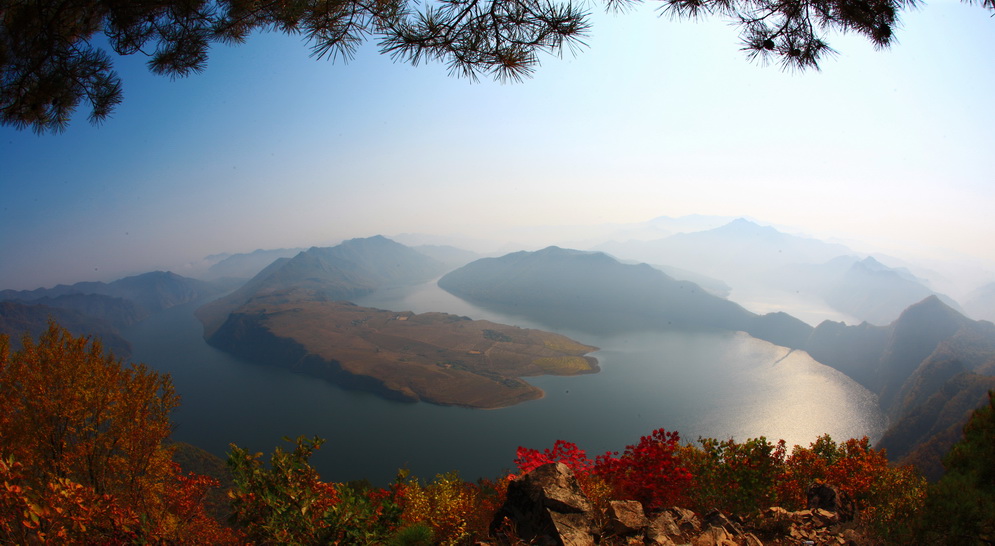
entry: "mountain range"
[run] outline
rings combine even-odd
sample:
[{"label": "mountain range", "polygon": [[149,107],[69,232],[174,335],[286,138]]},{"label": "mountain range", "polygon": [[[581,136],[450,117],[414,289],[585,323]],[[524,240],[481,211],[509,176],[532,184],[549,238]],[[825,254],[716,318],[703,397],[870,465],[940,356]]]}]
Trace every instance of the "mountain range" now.
[{"label": "mountain range", "polygon": [[437,281],[441,288],[463,299],[506,312],[528,316],[547,325],[598,333],[614,333],[639,330],[688,329],[740,330],[779,344],[799,344],[808,331],[807,325],[783,313],[757,315],[726,299],[716,296],[692,282],[678,280],[646,264],[624,264],[604,253],[549,247],[535,252],[518,252],[495,258],[480,259],[445,275]]},{"label": "mountain range", "polygon": [[198,309],[197,316],[205,326],[205,337],[209,339],[214,332],[224,324],[231,312],[257,298],[265,297],[272,302],[285,302],[299,300],[348,300],[370,293],[377,288],[393,284],[407,284],[427,281],[445,272],[446,267],[442,262],[381,236],[348,240],[334,247],[313,247],[290,258],[281,258],[276,260],[235,291]]},{"label": "mountain range", "polygon": [[[291,258],[279,258],[239,289],[198,309],[197,315],[205,325],[205,339],[214,346],[247,359],[331,380],[341,386],[369,391],[391,399],[481,408],[502,407],[541,397],[544,392],[521,379],[524,375],[568,375],[597,372],[596,359],[583,356],[596,349],[555,333],[520,328],[441,313],[416,314],[359,307],[347,301],[381,288],[429,281],[448,268],[443,262],[378,235],[370,238],[348,240],[334,247],[309,249]],[[429,252],[461,261],[466,255],[432,246]]]},{"label": "mountain range", "polygon": [[91,305],[91,310],[100,316],[99,308],[111,306],[97,302],[87,304],[81,296],[105,296],[126,301],[125,309],[107,309],[108,319],[117,314],[119,319],[128,314],[133,314],[132,323],[150,314],[173,306],[198,300],[219,293],[225,289],[223,285],[181,276],[171,272],[156,271],[123,278],[109,283],[97,282],[82,282],[69,285],[58,285],[52,288],[40,288],[33,290],[0,290],[0,301],[16,301],[79,309]]},{"label": "mountain range", "polygon": [[970,414],[986,397],[987,390],[995,388],[995,326],[991,322],[971,320],[948,306],[935,296],[931,296],[903,311],[898,319],[888,326],[874,326],[866,323],[856,326],[827,321],[819,325],[812,333],[807,350],[816,360],[840,370],[878,395],[879,403],[890,419],[890,425],[879,443],[893,460],[916,463],[929,477],[936,478],[942,473],[940,458],[960,436],[960,431]]},{"label": "mountain range", "polygon": [[85,282],[31,290],[0,290],[0,332],[13,336],[16,347],[22,334],[27,333],[34,337],[46,330],[49,319],[54,320],[76,335],[93,335],[99,337],[106,348],[122,359],[131,355],[131,346],[121,335],[121,330],[139,322],[153,313],[178,305],[200,300],[226,290],[226,286],[180,276],[170,272],[157,271],[123,278],[109,283],[97,282]]},{"label": "mountain range", "polygon": [[713,229],[688,233],[679,233],[661,239],[606,243],[596,248],[622,259],[640,261],[657,265],[662,269],[679,268],[696,275],[720,280],[731,288],[724,295],[737,291],[754,292],[758,290],[779,292],[797,298],[822,302],[834,309],[858,320],[885,326],[896,319],[902,310],[930,295],[937,295],[952,307],[959,308],[955,301],[929,288],[928,281],[919,278],[906,269],[888,267],[872,256],[860,257],[846,246],[781,232],[771,226],[763,226],[742,218]]},{"label": "mountain range", "polygon": [[[606,252],[551,247],[487,258],[447,246],[408,247],[381,236],[346,241],[334,247],[244,255],[229,262],[228,272],[257,273],[236,290],[196,310],[208,341],[237,354],[246,354],[244,330],[274,319],[274,313],[297,313],[295,302],[315,303],[348,301],[386,287],[425,282],[437,277],[440,288],[477,305],[527,317],[555,329],[602,333],[683,329],[742,331],[775,344],[808,352],[815,360],[839,370],[875,393],[891,424],[880,441],[893,459],[916,462],[932,477],[942,471],[937,459],[958,436],[970,410],[984,400],[984,393],[995,386],[995,325],[965,317],[955,302],[929,288],[929,281],[906,269],[888,266],[872,256],[859,257],[843,246],[790,235],[740,219],[714,229],[659,239],[602,244]],[[75,333],[98,334],[120,357],[128,351],[119,330],[169,306],[207,298],[233,286],[190,279],[166,272],[154,272],[107,283],[80,283],[27,291],[0,290],[0,332],[37,334],[51,316]],[[757,314],[721,296],[730,289],[735,293],[740,283],[759,283],[818,298],[864,322],[853,324],[826,320],[813,327],[784,312]],[[994,284],[978,289],[964,305],[977,316],[995,296]],[[659,265],[622,263],[640,256]]]},{"label": "mountain range", "polygon": [[985,400],[987,389],[995,385],[995,324],[969,319],[932,294],[903,310],[897,319],[885,327],[865,323],[853,326],[827,320],[814,328],[784,313],[754,315],[736,304],[704,292],[691,282],[676,280],[646,265],[623,264],[605,254],[552,247],[534,252],[520,252],[497,258],[481,259],[441,277],[439,286],[455,295],[483,306],[527,316],[543,323],[592,332],[695,328],[741,330],[779,345],[807,351],[815,360],[840,370],[875,394],[892,423],[880,443],[897,459],[914,460],[935,477],[939,464],[938,455],[946,452],[971,411]]},{"label": "mountain range", "polygon": [[980,319],[987,320],[995,322],[995,282],[977,288],[966,296],[964,303],[964,309],[975,318]]}]

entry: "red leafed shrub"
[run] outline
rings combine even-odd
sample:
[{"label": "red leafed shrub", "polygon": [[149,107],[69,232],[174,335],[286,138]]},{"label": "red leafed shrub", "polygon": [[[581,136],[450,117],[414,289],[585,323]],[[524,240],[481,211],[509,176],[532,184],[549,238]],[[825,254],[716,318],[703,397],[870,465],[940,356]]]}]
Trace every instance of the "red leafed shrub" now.
[{"label": "red leafed shrub", "polygon": [[667,432],[663,429],[657,429],[648,436],[643,436],[638,444],[627,446],[621,457],[614,453],[607,453],[597,458],[593,472],[610,484],[620,497],[637,500],[641,502],[647,510],[659,509],[679,503],[684,497],[692,478],[691,473],[681,465],[676,455],[680,440],[678,432]]},{"label": "red leafed shrub", "polygon": [[565,463],[578,477],[587,475],[591,471],[593,464],[587,457],[586,452],[573,443],[557,439],[552,450],[548,449],[542,451],[521,447],[517,448],[517,457],[515,462],[522,474],[527,473],[545,464],[558,462]]},{"label": "red leafed shrub", "polygon": [[[651,510],[673,505],[684,498],[687,489],[691,482],[691,474],[680,462],[676,454],[680,441],[678,433],[657,429],[648,436],[643,436],[638,444],[627,446],[622,455],[610,452],[600,456],[592,463],[584,451],[572,443],[560,440],[556,441],[553,448],[541,451],[522,447],[518,447],[516,463],[522,474],[529,472],[544,464],[560,462],[571,468],[581,483],[582,488],[591,496],[599,498],[611,495],[615,498],[637,500],[643,503],[646,509]],[[607,487],[611,491],[601,491]]]}]

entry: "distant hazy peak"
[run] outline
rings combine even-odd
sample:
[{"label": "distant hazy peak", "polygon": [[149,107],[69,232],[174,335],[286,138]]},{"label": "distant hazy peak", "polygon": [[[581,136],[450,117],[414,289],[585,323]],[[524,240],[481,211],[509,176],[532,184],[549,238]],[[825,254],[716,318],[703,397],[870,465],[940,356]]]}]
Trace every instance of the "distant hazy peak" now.
[{"label": "distant hazy peak", "polygon": [[185,279],[185,278],[171,271],[164,271],[159,270],[126,277],[125,277],[109,284],[119,283],[123,283],[135,281],[145,281],[157,279],[167,279],[176,280]]},{"label": "distant hazy peak", "polygon": [[780,231],[770,226],[763,226],[752,221],[742,218],[738,218],[725,225],[711,231],[722,232],[763,235],[784,235]]},{"label": "distant hazy peak", "polygon": [[[519,257],[526,260],[569,259],[582,260],[584,264],[590,265],[599,264],[614,264],[623,265],[619,260],[604,252],[562,248],[554,245],[535,251],[521,251],[507,255]],[[638,265],[645,266],[645,264],[639,264]],[[628,264],[632,266],[637,264]]]},{"label": "distant hazy peak", "polygon": [[[597,251],[590,251],[564,248],[554,245],[552,245],[531,253],[538,255],[546,254],[555,255],[591,255],[604,254],[603,252]],[[527,253],[529,251],[522,251]]]},{"label": "distant hazy peak", "polygon": [[275,260],[239,289],[198,309],[197,316],[205,325],[205,332],[208,337],[222,325],[232,311],[258,297],[277,297],[285,299],[317,299],[348,300],[367,294],[383,284],[426,281],[444,272],[446,268],[442,262],[380,235],[372,237],[351,239],[332,247],[312,247],[291,258]]},{"label": "distant hazy peak", "polygon": [[860,267],[872,271],[892,271],[892,269],[885,265],[880,262],[871,256],[868,256],[853,265],[856,267]]},{"label": "distant hazy peak", "polygon": [[361,238],[354,238],[343,241],[339,246],[361,246],[377,244],[387,244],[400,246],[404,246],[380,234],[369,237]]},{"label": "distant hazy peak", "polygon": [[959,312],[942,301],[937,295],[933,294],[919,302],[910,306],[902,312],[896,323],[917,319],[925,318],[936,319],[944,319],[956,322],[960,324],[965,324],[972,321]]}]

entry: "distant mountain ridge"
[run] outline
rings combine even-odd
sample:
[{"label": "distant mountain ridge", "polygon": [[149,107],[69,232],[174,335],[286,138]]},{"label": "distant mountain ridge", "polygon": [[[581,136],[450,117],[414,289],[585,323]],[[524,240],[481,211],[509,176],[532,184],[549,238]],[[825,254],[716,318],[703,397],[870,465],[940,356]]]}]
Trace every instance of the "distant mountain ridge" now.
[{"label": "distant mountain ridge", "polygon": [[870,256],[854,263],[842,276],[829,282],[822,290],[822,297],[835,308],[875,324],[890,324],[909,306],[930,296],[937,296],[948,306],[959,309],[958,304],[944,295],[935,293],[906,271],[889,268]]},{"label": "distant mountain ridge", "polygon": [[535,252],[516,252],[497,258],[480,259],[443,276],[438,283],[441,288],[464,299],[512,313],[522,314],[551,325],[593,332],[621,332],[634,330],[697,329],[743,330],[761,337],[775,336],[776,343],[797,346],[807,338],[810,327],[783,313],[759,316],[730,301],[714,295],[689,281],[679,281],[646,264],[624,264],[604,253],[549,247]]},{"label": "distant mountain ridge", "polygon": [[26,334],[35,340],[48,329],[49,320],[53,320],[73,334],[79,336],[93,336],[100,339],[105,350],[113,353],[116,357],[124,359],[130,358],[132,351],[130,343],[121,336],[117,328],[105,320],[84,314],[74,309],[55,307],[40,304],[9,301],[0,301],[0,334],[8,334],[13,350],[21,348],[21,337]]},{"label": "distant mountain ridge", "polygon": [[737,275],[759,275],[779,266],[794,263],[822,263],[842,254],[852,254],[851,250],[843,245],[828,243],[815,239],[783,233],[772,227],[760,225],[745,219],[741,218],[719,227],[703,231],[675,234],[666,238],[649,241],[637,241],[600,245],[598,249],[620,257],[630,258],[652,264],[658,263],[690,270],[729,282],[730,267],[735,267]]},{"label": "distant mountain ridge", "polygon": [[320,300],[350,300],[370,293],[375,289],[386,285],[423,282],[442,274],[447,268],[442,262],[377,234],[373,237],[352,239],[333,247],[313,247],[290,258],[277,259],[239,289],[198,309],[197,316],[205,326],[205,337],[209,338],[228,318],[231,312],[259,297],[265,297],[275,302],[285,302],[297,299]]},{"label": "distant mountain ridge", "polygon": [[0,290],[0,301],[4,305],[0,310],[0,331],[18,339],[26,331],[35,337],[46,329],[50,317],[76,335],[90,335],[100,337],[106,348],[110,349],[119,357],[128,358],[131,353],[131,346],[120,334],[120,330],[139,322],[151,314],[181,304],[199,300],[219,292],[221,288],[213,284],[177,275],[171,272],[156,271],[124,278],[109,283],[87,282],[30,290]]},{"label": "distant mountain ridge", "polygon": [[304,250],[303,248],[281,248],[279,249],[259,249],[249,253],[242,253],[229,255],[209,267],[206,273],[202,278],[215,279],[228,277],[248,279],[253,277],[275,260],[281,258],[289,258]]},{"label": "distant mountain ridge", "polygon": [[40,288],[33,290],[0,290],[0,301],[7,300],[26,302],[33,302],[47,297],[51,303],[61,296],[74,295],[99,295],[128,300],[138,306],[140,314],[160,311],[173,306],[194,301],[218,293],[220,289],[214,284],[199,280],[185,277],[166,271],[156,271],[123,278],[109,283],[97,282],[82,282],[71,285],[58,285],[52,288]]},{"label": "distant mountain ridge", "polygon": [[441,277],[439,287],[479,305],[531,317],[546,324],[593,332],[609,332],[642,329],[700,328],[740,330],[782,346],[804,350],[821,363],[836,368],[878,395],[881,408],[892,417],[892,425],[881,442],[897,458],[918,456],[923,466],[935,466],[939,463],[913,451],[924,445],[938,445],[937,453],[944,453],[957,435],[939,436],[962,425],[969,411],[984,400],[985,386],[995,381],[995,324],[968,319],[933,294],[907,308],[888,326],[856,325],[827,321],[814,328],[783,312],[758,316],[729,301],[705,293],[690,282],[676,280],[646,265],[623,264],[605,254],[552,247],[534,252],[517,252],[498,258],[481,259]]},{"label": "distant mountain ridge", "polygon": [[964,307],[967,313],[971,314],[975,319],[987,320],[995,322],[995,281],[975,289],[968,294],[964,302]]},{"label": "distant mountain ridge", "polygon": [[717,228],[691,233],[682,233],[651,241],[633,241],[600,245],[598,249],[619,257],[653,264],[665,270],[684,270],[717,279],[735,289],[763,289],[780,291],[827,304],[832,308],[856,319],[882,325],[890,324],[907,307],[935,293],[948,305],[959,310],[958,304],[951,299],[930,289],[925,282],[903,268],[890,268],[871,256],[859,257],[846,246],[786,233],[740,218]]},{"label": "distant mountain ridge", "polygon": [[812,357],[845,373],[878,395],[881,407],[891,418],[891,425],[879,443],[893,459],[915,462],[929,477],[936,478],[943,472],[938,458],[959,438],[959,432],[971,411],[984,401],[988,389],[995,387],[995,325],[986,321],[972,321],[947,305],[934,295],[906,309],[895,322],[887,326],[860,325],[852,327],[827,320],[813,331],[807,349]]}]

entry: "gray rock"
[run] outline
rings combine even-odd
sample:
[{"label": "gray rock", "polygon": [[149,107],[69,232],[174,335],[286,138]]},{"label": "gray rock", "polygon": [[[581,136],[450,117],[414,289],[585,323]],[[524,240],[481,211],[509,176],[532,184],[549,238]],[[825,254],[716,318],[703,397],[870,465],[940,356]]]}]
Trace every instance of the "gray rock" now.
[{"label": "gray rock", "polygon": [[497,513],[491,524],[491,533],[499,536],[510,533],[516,538],[532,544],[575,546],[591,546],[595,544],[593,506],[583,492],[570,468],[561,463],[551,463],[540,467],[510,483],[505,503]]}]

